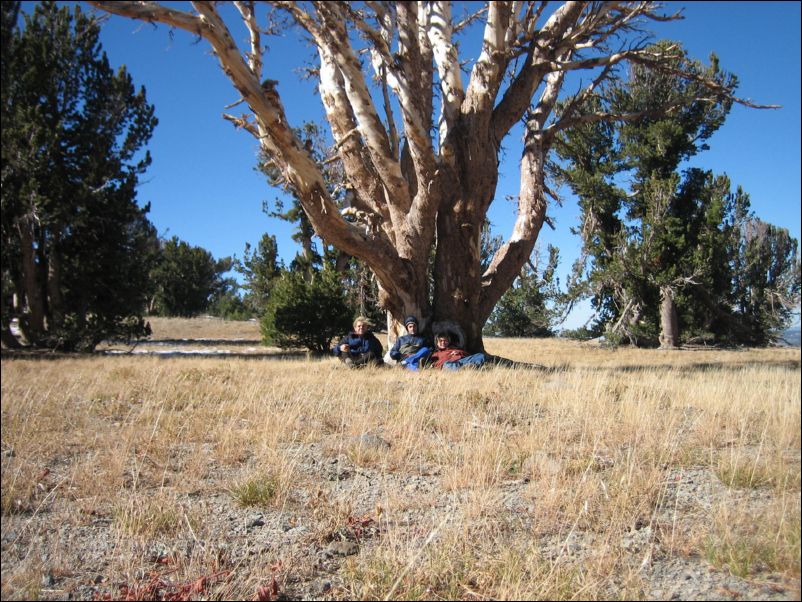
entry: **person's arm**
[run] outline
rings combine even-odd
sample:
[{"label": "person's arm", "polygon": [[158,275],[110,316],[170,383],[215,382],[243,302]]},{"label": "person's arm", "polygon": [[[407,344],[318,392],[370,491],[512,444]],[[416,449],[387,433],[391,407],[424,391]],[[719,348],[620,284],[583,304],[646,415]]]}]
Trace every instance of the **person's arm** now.
[{"label": "person's arm", "polygon": [[400,346],[402,337],[398,337],[395,342],[389,353],[390,358],[396,361],[400,361],[402,358],[400,351]]},{"label": "person's arm", "polygon": [[346,337],[341,338],[336,345],[333,350],[334,355],[338,357],[343,353],[345,353],[348,351],[343,351],[342,348],[343,345],[348,346],[348,342],[349,336],[344,336]]}]

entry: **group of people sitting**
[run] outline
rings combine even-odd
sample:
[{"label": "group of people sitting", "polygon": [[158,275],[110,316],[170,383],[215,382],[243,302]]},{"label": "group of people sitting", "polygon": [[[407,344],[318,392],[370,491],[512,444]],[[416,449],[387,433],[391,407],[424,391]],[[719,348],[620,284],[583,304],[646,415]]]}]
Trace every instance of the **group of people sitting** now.
[{"label": "group of people sitting", "polygon": [[[407,369],[415,371],[428,367],[450,370],[456,370],[466,366],[481,367],[490,359],[485,353],[470,354],[463,349],[452,344],[451,336],[447,331],[434,334],[434,343],[419,333],[419,322],[415,316],[407,316],[403,322],[407,333],[397,338],[389,353],[391,359]],[[353,325],[354,330],[341,339],[332,351],[349,369],[369,365],[379,366],[384,364],[383,349],[380,342],[371,331],[369,319],[358,316]]]}]

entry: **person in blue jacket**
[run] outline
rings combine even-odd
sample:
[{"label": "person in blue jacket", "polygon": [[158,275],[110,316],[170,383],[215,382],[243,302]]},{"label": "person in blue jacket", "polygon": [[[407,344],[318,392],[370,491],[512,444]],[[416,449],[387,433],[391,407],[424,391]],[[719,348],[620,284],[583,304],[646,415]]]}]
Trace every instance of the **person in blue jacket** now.
[{"label": "person in blue jacket", "polygon": [[350,368],[361,367],[367,365],[379,366],[383,365],[383,349],[381,343],[370,330],[370,321],[366,318],[362,316],[356,318],[353,325],[354,330],[341,339],[333,349],[333,353]]},{"label": "person in blue jacket", "polygon": [[418,333],[419,326],[418,319],[414,316],[409,315],[405,318],[404,323],[407,333],[399,337],[389,352],[390,358],[398,362],[403,366],[411,370],[417,370],[428,357],[432,350],[431,345],[427,338]]}]

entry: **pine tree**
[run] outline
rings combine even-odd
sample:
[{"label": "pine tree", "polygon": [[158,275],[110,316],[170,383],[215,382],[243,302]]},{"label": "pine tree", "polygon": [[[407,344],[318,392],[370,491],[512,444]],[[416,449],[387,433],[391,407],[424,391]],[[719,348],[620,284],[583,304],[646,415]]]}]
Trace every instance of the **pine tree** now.
[{"label": "pine tree", "polygon": [[302,347],[317,353],[327,353],[333,338],[343,335],[350,327],[353,317],[351,310],[346,303],[339,276],[334,270],[324,269],[314,274],[310,281],[300,272],[287,271],[275,282],[264,314],[261,321],[261,328],[265,344],[288,348]]},{"label": "pine tree", "polygon": [[142,316],[149,288],[148,273],[157,249],[155,230],[146,217],[149,207],[139,208],[135,201],[138,178],[150,164],[150,154],[141,152],[157,122],[143,90],[135,91],[131,76],[122,68],[115,74],[100,46],[98,23],[75,6],[74,12],[45,1],[24,17],[24,26],[8,30],[14,8],[3,4],[2,215],[3,341],[9,341],[9,322],[15,317],[26,342],[38,346],[91,350],[104,338],[115,336],[140,336],[147,332]]},{"label": "pine tree", "polygon": [[[689,172],[684,179],[676,172],[678,165],[704,148],[704,143],[723,122],[730,105],[729,101],[692,103],[676,110],[668,117],[660,114],[659,106],[672,103],[675,98],[695,94],[698,85],[665,73],[659,74],[634,66],[628,81],[616,83],[586,99],[583,114],[605,111],[643,115],[638,121],[613,124],[592,121],[562,135],[557,142],[558,155],[568,166],[553,165],[554,174],[566,181],[580,200],[582,224],[578,231],[583,241],[583,255],[575,269],[571,292],[576,296],[588,295],[598,315],[597,329],[604,324],[608,336],[628,338],[633,343],[655,342],[661,335],[666,346],[676,346],[676,295],[685,283],[698,276],[695,265],[689,265],[689,253],[698,243],[688,235],[694,230],[689,225],[704,213],[694,195],[701,173]],[[719,71],[715,57],[706,71],[683,56],[675,68],[698,72],[700,77],[719,81],[722,86],[735,86],[734,78]],[[621,186],[624,173],[633,183],[628,191]],[[670,44],[662,43],[653,49],[664,52]]]},{"label": "pine tree", "polygon": [[[255,138],[273,163],[271,167],[297,199],[317,234],[337,249],[367,262],[379,284],[380,305],[387,311],[390,336],[403,330],[403,317],[412,313],[427,322],[447,319],[460,325],[468,350],[483,350],[482,328],[502,295],[510,288],[533,251],[546,216],[549,189],[544,173],[557,134],[588,122],[649,118],[655,123],[657,114],[692,117],[712,99],[733,99],[733,86],[710,78],[670,47],[657,52],[646,46],[648,22],[670,21],[680,16],[663,14],[657,2],[565,2],[552,5],[512,2],[488,2],[475,5],[476,14],[464,22],[448,2],[356,3],[332,0],[323,3],[283,2],[266,7],[239,2],[239,18],[219,9],[222,4],[203,2],[180,7],[165,3],[90,2],[102,10],[152,23],[159,22],[191,32],[210,44],[223,70],[244,101],[242,112],[227,118]],[[321,162],[294,126],[286,108],[281,79],[290,76],[259,42],[265,30],[263,15],[287,17],[288,35],[297,33],[314,47],[316,64],[312,70],[337,158],[349,188],[333,194],[324,172],[330,162]],[[628,64],[667,82],[673,79],[686,94],[674,95],[647,117],[640,110],[583,115],[575,111],[589,95],[619,78]],[[502,161],[520,162],[516,224],[485,270],[481,266],[480,235],[492,203],[497,202]],[[523,128],[524,143],[520,157],[505,156],[501,149],[518,124]],[[559,114],[555,113],[556,101],[569,95],[579,80],[583,86]],[[478,44],[460,44],[456,35],[465,29],[476,33]],[[341,211],[339,192],[350,196],[348,212]],[[473,57],[464,54],[468,46],[478,51]],[[692,104],[693,110],[674,110]]]},{"label": "pine tree", "polygon": [[[595,333],[637,344],[657,344],[666,347],[678,347],[681,338],[765,345],[771,332],[790,315],[783,310],[795,298],[793,262],[796,241],[774,229],[754,225],[754,217],[748,215],[748,199],[741,190],[731,195],[729,178],[696,168],[678,172],[682,162],[706,149],[706,141],[723,124],[731,102],[701,101],[690,104],[664,117],[659,108],[679,96],[694,95],[696,83],[634,67],[627,82],[619,82],[586,99],[581,112],[590,116],[597,112],[640,113],[643,118],[633,122],[624,121],[614,125],[591,120],[559,137],[556,148],[563,163],[551,165],[554,174],[568,184],[579,199],[582,223],[577,231],[583,242],[583,253],[574,270],[568,293],[575,298],[589,297],[597,315]],[[720,71],[714,55],[707,70],[684,58],[676,68],[698,73],[700,78],[719,81],[721,86],[736,86],[734,77]],[[780,254],[773,266],[778,276],[765,284],[772,293],[762,292],[759,275],[767,271],[767,248]],[[751,304],[753,290],[761,301]],[[776,310],[767,308],[773,298]]]},{"label": "pine tree", "polygon": [[264,312],[274,283],[283,271],[283,266],[278,257],[278,249],[275,236],[264,234],[258,243],[257,248],[252,250],[250,244],[246,243],[243,259],[236,264],[235,268],[244,278],[243,287],[245,291],[244,302],[251,312],[260,317]]},{"label": "pine tree", "polygon": [[222,275],[231,269],[233,261],[229,258],[215,260],[210,252],[200,247],[193,246],[175,237],[163,242],[158,261],[150,274],[155,292],[150,304],[150,313],[155,315],[191,317],[207,311],[212,301],[226,285]]},{"label": "pine tree", "polygon": [[800,274],[800,260],[797,240],[792,238],[787,230],[767,223],[751,215],[737,225],[736,246],[731,250],[734,261],[741,269],[732,292],[733,308],[742,325],[738,333],[742,335],[740,342],[756,345],[764,345],[770,342],[788,326],[799,306],[801,281]]}]

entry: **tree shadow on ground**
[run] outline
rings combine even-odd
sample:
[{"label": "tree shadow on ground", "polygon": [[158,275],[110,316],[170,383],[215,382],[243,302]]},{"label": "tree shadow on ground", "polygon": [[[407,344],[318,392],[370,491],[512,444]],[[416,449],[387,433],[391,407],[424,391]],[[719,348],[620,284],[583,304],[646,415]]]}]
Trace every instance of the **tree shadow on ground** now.
[{"label": "tree shadow on ground", "polygon": [[699,372],[724,371],[740,371],[748,367],[764,367],[769,366],[783,368],[789,370],[799,370],[802,364],[801,360],[768,360],[748,361],[733,362],[696,362],[685,364],[665,364],[606,366],[581,366],[577,368],[589,371],[611,371],[627,373],[646,371],[676,371]]},{"label": "tree shadow on ground", "polygon": [[[204,359],[271,360],[320,360],[333,357],[328,354],[313,353],[304,350],[251,352],[223,351],[194,351],[190,349],[143,351],[141,347],[135,346],[127,350],[99,350],[87,353],[75,352],[70,353],[39,349],[1,349],[0,356],[3,360],[25,359],[34,360],[91,359],[102,357],[136,358],[141,357]],[[595,372],[610,372],[629,373],[649,371],[701,373],[708,372],[737,372],[749,367],[764,367],[768,366],[797,371],[802,367],[802,360],[798,359],[721,362],[693,362],[686,364],[638,364],[603,366],[588,366],[565,363],[553,366],[546,366],[509,360],[492,355],[492,361],[484,368],[504,368],[530,370],[549,374],[579,370]],[[232,341],[213,339],[178,340],[162,339],[159,343],[181,344],[185,346],[220,344],[230,345]],[[253,345],[256,341],[246,341],[235,345]]]},{"label": "tree shadow on ground", "polygon": [[148,345],[218,345],[241,346],[262,346],[262,341],[259,339],[174,339],[166,338],[164,339],[151,339],[140,341],[137,346]]}]

